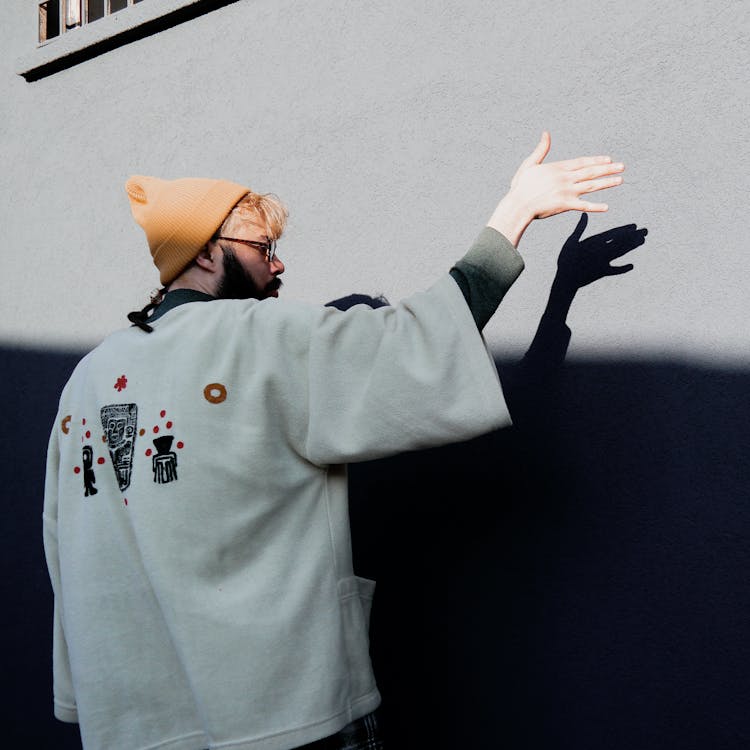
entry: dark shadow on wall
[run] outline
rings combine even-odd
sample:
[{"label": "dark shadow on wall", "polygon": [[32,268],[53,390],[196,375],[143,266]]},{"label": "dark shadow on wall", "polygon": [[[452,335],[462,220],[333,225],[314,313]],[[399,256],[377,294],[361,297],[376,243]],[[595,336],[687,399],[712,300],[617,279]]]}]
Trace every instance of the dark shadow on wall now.
[{"label": "dark shadow on wall", "polygon": [[652,750],[750,747],[750,427],[750,373],[709,370],[674,363],[589,361],[568,364],[556,383],[556,404],[525,431],[511,428],[459,445],[353,466],[350,475],[356,572],[378,580],[371,630],[372,659],[383,695],[383,720],[393,747]]},{"label": "dark shadow on wall", "polygon": [[[750,425],[750,372],[703,368],[676,362],[590,360],[563,363],[570,333],[562,321],[581,276],[580,235],[571,251],[578,271],[571,287],[569,270],[562,271],[534,341],[522,363],[497,361],[516,425],[465,443],[354,465],[350,470],[352,524],[356,573],[379,580],[370,629],[373,662],[383,697],[382,716],[389,750],[514,747],[532,750],[717,750],[750,748]],[[81,355],[4,349],[2,386],[6,401],[1,458],[5,505],[2,539],[3,725],[6,743],[29,747],[80,748],[77,727],[54,721],[51,710],[51,596],[40,539],[45,447],[60,390]],[[341,303],[388,304],[362,295]]]},{"label": "dark shadow on wall", "polygon": [[2,652],[0,666],[4,686],[0,709],[1,723],[6,743],[32,748],[58,748],[62,750],[81,747],[77,725],[64,724],[55,720],[52,713],[51,650],[53,601],[42,545],[42,510],[47,442],[62,388],[82,354],[0,347],[1,369],[0,384],[5,394],[5,412],[0,435],[0,463],[3,488],[3,514],[0,526],[0,562],[4,574],[0,580],[0,599],[2,603]]},{"label": "dark shadow on wall", "polygon": [[[721,371],[667,362],[579,361],[567,364],[556,379],[555,405],[526,432],[515,426],[466,443],[351,466],[351,508],[356,572],[378,580],[371,629],[373,663],[383,696],[382,715],[390,748],[527,748],[535,750],[666,750],[744,749],[750,746],[750,437],[750,372]],[[7,399],[3,429],[4,520],[2,527],[3,726],[7,743],[27,747],[80,748],[76,728],[51,718],[51,595],[41,545],[41,512],[45,445],[59,392],[77,357],[38,352],[3,350],[3,389]]]}]

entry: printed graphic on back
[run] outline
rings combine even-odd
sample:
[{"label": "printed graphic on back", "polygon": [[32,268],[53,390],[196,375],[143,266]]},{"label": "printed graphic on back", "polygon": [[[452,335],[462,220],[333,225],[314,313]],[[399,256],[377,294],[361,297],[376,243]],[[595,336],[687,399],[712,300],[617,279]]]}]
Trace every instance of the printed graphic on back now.
[{"label": "printed graphic on back", "polygon": [[137,433],[137,404],[131,404],[112,404],[102,407],[100,412],[102,425],[119,488],[122,492],[130,485],[134,453],[135,438]]}]

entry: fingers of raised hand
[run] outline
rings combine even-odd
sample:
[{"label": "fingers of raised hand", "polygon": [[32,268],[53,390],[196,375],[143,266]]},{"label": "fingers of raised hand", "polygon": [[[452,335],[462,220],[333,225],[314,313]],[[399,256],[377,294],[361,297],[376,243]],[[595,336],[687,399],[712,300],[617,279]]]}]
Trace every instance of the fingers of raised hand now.
[{"label": "fingers of raised hand", "polygon": [[624,163],[613,163],[609,162],[604,164],[590,165],[574,170],[565,170],[575,173],[571,175],[577,181],[583,181],[602,177],[619,173],[624,171]]},{"label": "fingers of raised hand", "polygon": [[518,169],[523,169],[535,164],[540,164],[544,159],[550,150],[551,140],[548,132],[544,130],[538,144],[528,157],[525,158]]},{"label": "fingers of raised hand", "polygon": [[610,156],[606,155],[594,156],[580,157],[572,159],[560,161],[553,163],[563,169],[571,171],[593,166],[611,164],[612,160]]},{"label": "fingers of raised hand", "polygon": [[550,134],[546,131],[544,131],[541,136],[540,141],[531,156],[533,157],[534,163],[539,164],[542,162],[549,152],[551,144]]},{"label": "fingers of raised hand", "polygon": [[622,183],[623,179],[619,174],[618,176],[606,177],[597,179],[593,179],[581,181],[575,183],[575,190],[579,195],[613,187]]},{"label": "fingers of raised hand", "polygon": [[608,209],[608,204],[604,203],[597,203],[580,200],[577,200],[572,202],[562,210],[576,210],[590,213],[599,212],[606,212]]}]

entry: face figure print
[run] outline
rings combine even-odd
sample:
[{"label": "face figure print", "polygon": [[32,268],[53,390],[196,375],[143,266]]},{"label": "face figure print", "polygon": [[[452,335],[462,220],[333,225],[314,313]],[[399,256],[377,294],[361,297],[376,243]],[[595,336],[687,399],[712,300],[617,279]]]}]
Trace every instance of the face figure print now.
[{"label": "face figure print", "polygon": [[112,404],[102,407],[100,412],[102,425],[119,488],[122,492],[130,485],[133,461],[135,440],[137,428],[137,404]]}]

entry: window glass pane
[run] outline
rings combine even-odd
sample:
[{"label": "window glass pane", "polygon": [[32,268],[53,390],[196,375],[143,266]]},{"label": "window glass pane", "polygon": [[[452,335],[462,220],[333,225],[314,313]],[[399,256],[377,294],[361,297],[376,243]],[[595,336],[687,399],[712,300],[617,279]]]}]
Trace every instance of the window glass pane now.
[{"label": "window glass pane", "polygon": [[90,22],[102,18],[104,15],[104,4],[105,0],[88,0],[87,5],[87,21]]},{"label": "window glass pane", "polygon": [[110,0],[110,14],[121,10],[127,8],[127,0]]},{"label": "window glass pane", "polygon": [[81,0],[66,0],[66,28],[70,29],[80,25],[82,20],[81,17]]},{"label": "window glass pane", "polygon": [[59,0],[50,0],[39,4],[39,41],[43,42],[59,35],[60,31]]}]

